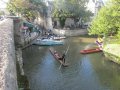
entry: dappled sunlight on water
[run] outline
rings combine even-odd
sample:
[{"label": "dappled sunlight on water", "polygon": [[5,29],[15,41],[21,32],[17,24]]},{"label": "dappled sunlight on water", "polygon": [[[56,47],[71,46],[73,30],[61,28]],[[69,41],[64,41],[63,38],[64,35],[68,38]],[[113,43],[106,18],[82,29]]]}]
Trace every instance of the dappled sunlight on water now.
[{"label": "dappled sunlight on water", "polygon": [[95,41],[97,39],[95,38],[86,38],[80,37],[72,41],[75,42],[79,42],[90,43]]}]

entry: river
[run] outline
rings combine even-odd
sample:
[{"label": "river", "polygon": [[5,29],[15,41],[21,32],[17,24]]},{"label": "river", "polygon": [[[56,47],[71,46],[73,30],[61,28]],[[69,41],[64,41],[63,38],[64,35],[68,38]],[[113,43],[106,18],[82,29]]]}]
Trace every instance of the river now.
[{"label": "river", "polygon": [[65,44],[66,45],[57,46],[53,46],[59,53],[63,53],[67,48],[68,46],[70,47],[67,54],[66,59],[66,63],[70,64],[69,65],[68,67],[60,67],[60,63],[57,62],[49,51],[49,48],[52,46],[34,46],[29,47],[24,50],[23,51],[24,68],[26,76],[27,76],[30,83],[30,86],[31,90],[120,90],[120,66],[110,61],[105,58],[103,53],[102,52],[84,55],[80,54],[80,50],[92,47],[96,47],[95,43],[94,45],[95,38],[79,37],[72,37],[64,40]]}]

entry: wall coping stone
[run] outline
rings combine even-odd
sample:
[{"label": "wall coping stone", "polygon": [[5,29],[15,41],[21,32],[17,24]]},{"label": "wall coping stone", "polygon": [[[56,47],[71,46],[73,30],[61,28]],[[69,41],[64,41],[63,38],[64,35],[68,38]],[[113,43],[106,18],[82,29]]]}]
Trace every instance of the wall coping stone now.
[{"label": "wall coping stone", "polygon": [[16,63],[15,52],[14,39],[13,20],[11,19],[6,19],[1,22],[0,23],[0,90],[18,90],[17,83],[16,68]]}]

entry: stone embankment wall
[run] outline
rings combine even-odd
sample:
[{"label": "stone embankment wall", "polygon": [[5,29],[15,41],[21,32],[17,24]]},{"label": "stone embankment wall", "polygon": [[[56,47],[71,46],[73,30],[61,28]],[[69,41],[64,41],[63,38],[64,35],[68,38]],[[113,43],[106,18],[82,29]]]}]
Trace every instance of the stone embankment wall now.
[{"label": "stone embankment wall", "polygon": [[55,29],[52,31],[56,34],[64,36],[76,36],[88,34],[88,31],[86,29],[74,30],[65,30],[59,29]]},{"label": "stone embankment wall", "polygon": [[32,42],[38,38],[40,34],[39,32],[30,32],[32,33],[26,32],[25,34],[25,30],[21,28],[23,24],[24,21],[20,18],[18,17],[12,17],[12,18],[14,21],[14,35],[15,39],[14,37],[15,43],[16,58],[17,66],[17,74],[18,78],[17,76],[18,80],[17,78],[18,82],[18,87],[20,90],[24,90],[22,89],[26,90],[30,90],[29,83],[28,79],[27,78],[24,73],[23,65],[22,50],[23,49],[27,48],[28,46],[32,45]]},{"label": "stone embankment wall", "polygon": [[105,44],[104,50],[103,48],[105,56],[110,60],[111,60],[116,63],[120,64],[120,44],[107,44],[106,46]]},{"label": "stone embankment wall", "polygon": [[17,82],[16,69],[16,61],[15,52],[14,37],[14,31],[13,20],[11,19],[6,19],[2,21],[0,21],[0,90],[18,90]]},{"label": "stone embankment wall", "polygon": [[104,39],[103,48],[104,53],[107,58],[112,61],[116,63],[120,64],[120,44],[118,44],[119,40],[113,37],[109,37]]}]

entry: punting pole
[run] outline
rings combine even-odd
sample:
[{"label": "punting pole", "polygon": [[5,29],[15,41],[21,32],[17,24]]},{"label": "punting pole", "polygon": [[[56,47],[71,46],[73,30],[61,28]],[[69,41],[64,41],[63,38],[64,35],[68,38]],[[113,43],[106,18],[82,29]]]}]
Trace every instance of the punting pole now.
[{"label": "punting pole", "polygon": [[[66,55],[69,49],[70,45],[69,45],[65,53],[65,55]],[[61,68],[62,64],[61,62],[61,66],[60,64],[59,69]]]}]

